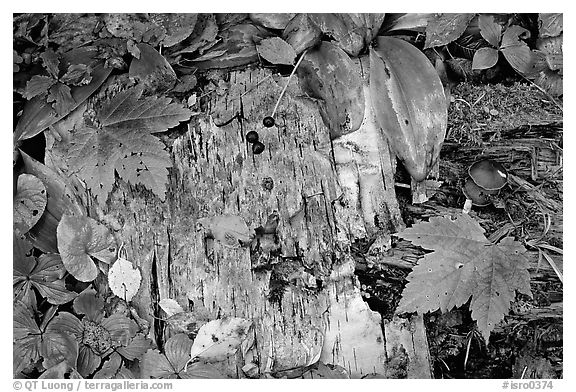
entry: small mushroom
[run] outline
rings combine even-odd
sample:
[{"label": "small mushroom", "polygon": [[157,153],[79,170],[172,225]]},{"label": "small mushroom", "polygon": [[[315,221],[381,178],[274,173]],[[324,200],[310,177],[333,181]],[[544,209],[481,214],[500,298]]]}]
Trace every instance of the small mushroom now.
[{"label": "small mushroom", "polygon": [[489,159],[482,159],[471,165],[468,171],[469,176],[462,190],[466,197],[466,201],[462,213],[469,213],[473,205],[481,207],[492,204],[492,196],[498,194],[499,190],[506,185],[508,176],[505,167],[499,163]]}]

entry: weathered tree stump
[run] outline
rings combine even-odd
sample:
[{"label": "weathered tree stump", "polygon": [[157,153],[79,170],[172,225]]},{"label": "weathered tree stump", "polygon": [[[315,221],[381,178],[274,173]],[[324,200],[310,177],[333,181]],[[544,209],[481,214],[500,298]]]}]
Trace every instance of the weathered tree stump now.
[{"label": "weathered tree stump", "polygon": [[[314,101],[303,95],[296,80],[292,80],[276,116],[276,126],[264,129],[261,119],[269,114],[287,78],[278,76],[265,69],[248,69],[214,77],[220,89],[210,96],[206,105],[210,112],[193,117],[186,131],[169,140],[174,162],[166,201],[162,202],[145,189],[118,182],[99,218],[119,228],[116,234],[125,247],[129,259],[137,262],[144,278],[139,293],[133,302],[138,312],[154,326],[151,335],[160,346],[167,337],[166,324],[158,319],[167,316],[159,309],[158,300],[173,298],[186,310],[203,311],[212,318],[241,317],[254,321],[255,344],[229,361],[226,371],[235,377],[246,364],[258,369],[258,374],[287,375],[289,371],[319,362],[343,366],[354,379],[373,373],[388,377],[429,378],[430,374],[427,343],[422,318],[384,320],[362,300],[349,245],[359,238],[370,238],[396,231],[403,226],[394,190],[392,161],[388,145],[375,125],[368,98],[364,123],[359,131],[331,141]],[[198,225],[198,219],[225,214],[241,216],[252,229],[264,225],[272,213],[278,214],[279,222],[275,234],[260,238],[249,246],[233,247],[208,239]],[[254,155],[244,136],[250,130],[257,130],[266,148],[262,154]],[[358,72],[365,74],[369,63],[363,59],[358,62]]]}]

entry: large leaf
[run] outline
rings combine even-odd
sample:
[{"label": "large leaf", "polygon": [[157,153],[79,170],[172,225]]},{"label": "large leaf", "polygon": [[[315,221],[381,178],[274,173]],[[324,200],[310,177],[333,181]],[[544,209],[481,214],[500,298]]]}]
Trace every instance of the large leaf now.
[{"label": "large leaf", "polygon": [[102,85],[112,70],[111,68],[105,68],[103,61],[96,59],[97,51],[94,47],[82,47],[70,51],[64,54],[60,66],[66,69],[73,64],[82,64],[89,65],[92,69],[92,78],[90,84],[79,86],[75,86],[71,88],[71,94],[74,104],[67,108],[67,112],[57,113],[50,103],[46,102],[45,97],[38,96],[27,102],[22,115],[16,127],[13,137],[15,143],[35,136],[51,125],[63,118],[71,111],[80,105]]},{"label": "large leaf", "polygon": [[462,35],[468,26],[469,23],[476,14],[471,13],[444,13],[440,14],[437,14],[429,20],[426,29],[426,34],[425,49],[437,46],[445,45],[455,40]]},{"label": "large leaf", "polygon": [[25,153],[21,152],[25,168],[25,172],[31,174],[40,179],[45,186],[47,191],[47,204],[44,212],[37,223],[33,226],[27,234],[27,238],[31,241],[34,246],[46,253],[57,253],[58,251],[56,235],[57,227],[62,215],[66,213],[70,214],[81,215],[85,213],[80,200],[75,191],[68,181],[53,170],[32,158]]},{"label": "large leaf", "polygon": [[439,309],[444,312],[464,304],[471,298],[470,308],[479,330],[487,342],[491,332],[507,313],[517,291],[530,296],[530,277],[527,269],[528,263],[523,246],[508,236],[498,244],[491,243],[484,237],[484,231],[476,221],[466,214],[461,214],[454,221],[444,217],[432,217],[428,222],[420,223],[398,234],[398,236],[433,252],[425,255],[418,263],[407,277],[408,281],[397,309],[397,313],[410,312],[426,313]]},{"label": "large leaf", "polygon": [[338,46],[330,42],[322,42],[318,48],[307,52],[298,69],[298,77],[304,91],[311,96],[319,99],[320,112],[323,120],[330,130],[331,139],[359,130],[364,118],[365,108],[365,99],[362,81],[359,70],[345,52]]},{"label": "large leaf", "polygon": [[141,98],[142,92],[141,88],[133,88],[120,93],[103,105],[98,114],[102,128],[81,127],[75,134],[69,150],[68,164],[87,184],[100,203],[104,204],[113,185],[115,169],[123,179],[131,184],[141,184],[153,191],[161,200],[165,199],[168,168],[172,166],[170,155],[161,141],[150,134],[162,132],[190,118],[191,111],[176,103],[171,103],[171,99],[152,97]]},{"label": "large leaf", "polygon": [[47,199],[46,188],[40,179],[33,175],[29,174],[22,174],[18,177],[17,184],[17,191],[13,201],[13,224],[16,231],[22,234],[26,233],[36,224],[43,214],[47,203]]},{"label": "large leaf", "polygon": [[115,260],[117,248],[116,242],[113,236],[107,228],[90,217],[79,216],[63,215],[57,229],[58,249],[65,267],[67,271],[77,279],[83,282],[88,282],[94,280],[97,276],[99,271],[91,256],[105,263],[110,263]]},{"label": "large leaf", "polygon": [[444,140],[447,124],[447,109],[443,86],[435,69],[422,52],[404,40],[388,37],[378,37],[378,48],[370,50],[370,94],[377,122],[381,129],[385,133],[392,148],[415,181],[423,181],[437,160]]}]

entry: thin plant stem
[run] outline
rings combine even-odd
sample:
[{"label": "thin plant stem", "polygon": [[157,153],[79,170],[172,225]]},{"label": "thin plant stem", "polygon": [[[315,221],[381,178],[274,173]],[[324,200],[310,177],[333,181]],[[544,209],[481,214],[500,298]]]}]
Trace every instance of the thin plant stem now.
[{"label": "thin plant stem", "polygon": [[293,69],[282,91],[281,92],[271,115],[271,117],[275,117],[274,116],[281,100],[290,82],[290,81],[301,62],[305,56],[308,50],[305,50],[302,54],[300,58]]}]

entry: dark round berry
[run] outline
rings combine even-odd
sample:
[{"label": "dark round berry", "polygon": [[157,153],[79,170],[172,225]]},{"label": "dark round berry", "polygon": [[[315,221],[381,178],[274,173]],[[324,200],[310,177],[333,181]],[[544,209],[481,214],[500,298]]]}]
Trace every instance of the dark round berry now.
[{"label": "dark round berry", "polygon": [[269,128],[275,125],[275,121],[273,117],[269,116],[268,116],[263,119],[263,125],[268,128]]},{"label": "dark round berry", "polygon": [[259,154],[263,152],[265,148],[264,144],[258,141],[256,141],[252,146],[252,150],[254,154]]},{"label": "dark round berry", "polygon": [[255,131],[250,131],[246,134],[246,138],[247,142],[252,143],[254,143],[258,141],[259,140],[259,136],[257,132]]}]

